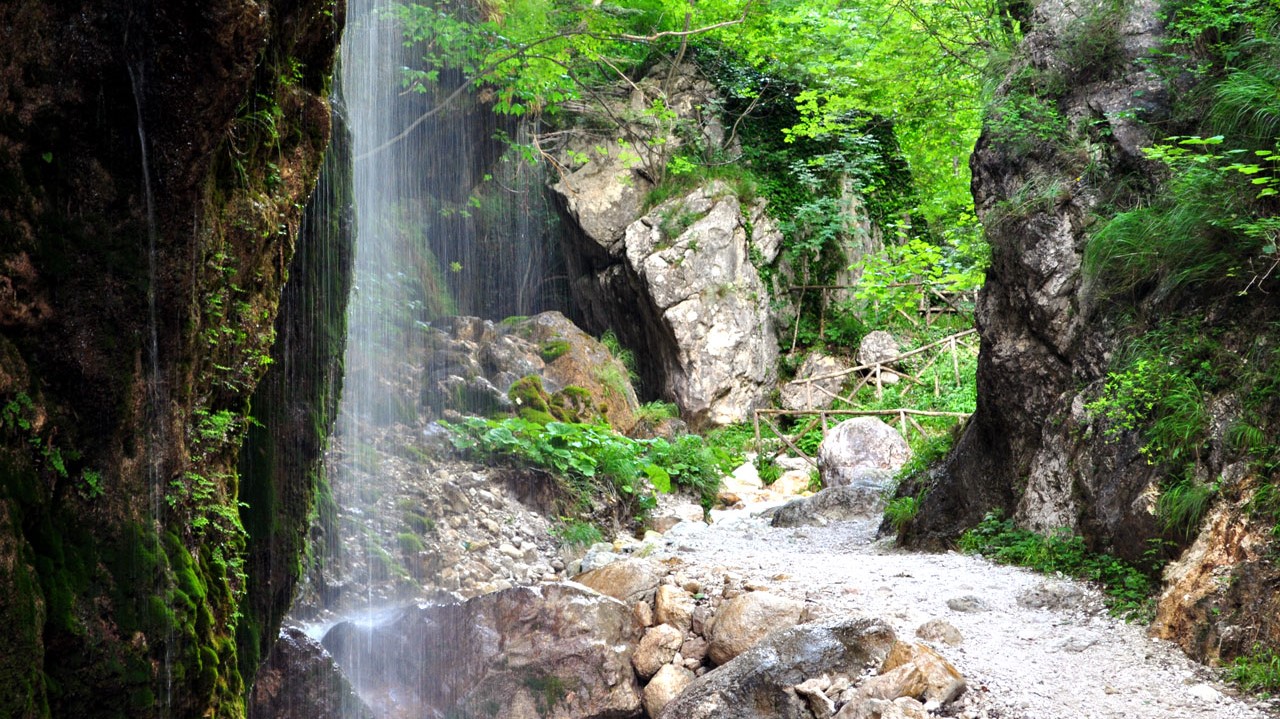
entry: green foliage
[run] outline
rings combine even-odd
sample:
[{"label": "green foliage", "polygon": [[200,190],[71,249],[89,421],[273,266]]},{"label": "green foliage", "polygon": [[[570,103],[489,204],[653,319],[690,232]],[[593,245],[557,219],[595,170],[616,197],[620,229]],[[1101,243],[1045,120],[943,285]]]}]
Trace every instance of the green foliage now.
[{"label": "green foliage", "polygon": [[1179,536],[1184,540],[1190,540],[1198,530],[1202,520],[1218,490],[1218,484],[1207,484],[1185,479],[1161,491],[1157,501],[1156,512],[1165,531]]},{"label": "green foliage", "polygon": [[906,526],[918,515],[923,499],[923,495],[893,498],[885,507],[884,514],[896,533],[901,533]]},{"label": "green foliage", "polygon": [[998,511],[987,514],[979,525],[965,532],[958,542],[963,552],[981,554],[1001,563],[1027,567],[1043,573],[1058,573],[1099,583],[1106,596],[1106,602],[1112,614],[1136,622],[1147,622],[1154,616],[1154,592],[1158,588],[1149,575],[1116,557],[1089,552],[1083,539],[1063,529],[1047,536],[1016,528],[1012,520],[1003,518]]},{"label": "green foliage", "polygon": [[1248,655],[1235,658],[1224,670],[1224,678],[1239,685],[1246,692],[1270,695],[1280,692],[1280,654],[1273,649],[1256,643]]},{"label": "green foliage", "polygon": [[900,469],[896,475],[899,480],[922,474],[934,464],[940,461],[950,450],[954,442],[954,432],[945,432],[924,440],[918,444],[912,446],[912,456]]},{"label": "green foliage", "polygon": [[588,522],[562,517],[560,525],[553,530],[553,534],[559,538],[564,545],[573,548],[583,548],[604,541],[604,536],[599,528]]},{"label": "green foliage", "polygon": [[666,420],[679,417],[678,407],[674,403],[657,401],[642,404],[635,413],[637,421],[652,424],[657,424]]},{"label": "green foliage", "polygon": [[466,418],[458,424],[441,423],[451,431],[454,446],[467,456],[486,461],[544,468],[563,480],[565,489],[584,508],[592,505],[595,498],[604,494],[640,498],[649,495],[646,483],[662,493],[678,486],[696,493],[707,507],[714,501],[721,476],[733,467],[728,453],[708,445],[697,435],[686,435],[670,441],[663,439],[638,440],[619,435],[602,426],[556,422],[541,424],[521,419],[489,420]]},{"label": "green foliage", "polygon": [[541,345],[539,352],[542,359],[546,362],[552,362],[567,353],[571,349],[571,344],[566,340],[552,340]]}]

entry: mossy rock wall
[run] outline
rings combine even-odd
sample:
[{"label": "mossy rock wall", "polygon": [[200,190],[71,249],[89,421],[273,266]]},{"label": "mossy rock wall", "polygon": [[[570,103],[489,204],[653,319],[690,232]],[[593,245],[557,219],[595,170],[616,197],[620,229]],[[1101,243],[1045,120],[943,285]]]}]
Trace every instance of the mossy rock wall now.
[{"label": "mossy rock wall", "polygon": [[271,361],[281,290],[289,273],[294,244],[330,133],[328,85],[343,9],[331,0],[217,0],[196,4],[20,0],[0,6],[0,358],[0,616],[11,629],[0,641],[0,717],[242,716],[246,683],[235,639],[238,626],[254,621],[267,632],[271,616],[244,599],[262,570],[244,561],[259,535],[247,539],[238,519],[239,480],[235,464],[253,390]]}]

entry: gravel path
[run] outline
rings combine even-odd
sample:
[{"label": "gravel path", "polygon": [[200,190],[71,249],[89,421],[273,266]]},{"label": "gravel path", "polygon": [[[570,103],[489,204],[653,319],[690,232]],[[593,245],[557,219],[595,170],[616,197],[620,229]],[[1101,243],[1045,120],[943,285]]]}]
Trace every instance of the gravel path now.
[{"label": "gravel path", "polygon": [[[952,715],[1006,719],[1121,718],[1132,719],[1250,719],[1280,716],[1273,704],[1235,697],[1233,689],[1217,680],[1215,671],[1191,661],[1174,645],[1147,637],[1143,628],[1108,617],[1097,590],[1072,581],[1053,578],[958,553],[926,554],[901,551],[885,541],[876,542],[871,521],[834,523],[824,527],[776,529],[748,511],[719,513],[713,526],[684,524],[666,534],[667,550],[682,561],[682,573],[711,582],[727,572],[753,584],[810,602],[819,613],[868,615],[888,621],[902,638],[913,638],[917,627],[930,619],[943,619],[959,629],[965,640],[958,646],[937,647],[967,678],[971,687]],[[1050,608],[1025,607],[1029,591]]]}]

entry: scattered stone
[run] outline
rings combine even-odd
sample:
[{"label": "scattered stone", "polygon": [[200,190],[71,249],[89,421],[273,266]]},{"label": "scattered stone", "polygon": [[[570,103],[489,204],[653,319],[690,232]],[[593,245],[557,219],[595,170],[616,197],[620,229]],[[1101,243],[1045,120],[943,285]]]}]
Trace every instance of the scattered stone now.
[{"label": "scattered stone", "polygon": [[916,636],[927,641],[938,643],[944,643],[951,646],[957,646],[963,643],[963,634],[953,625],[943,619],[932,619],[919,626],[916,631]]},{"label": "scattered stone", "polygon": [[680,650],[684,640],[681,631],[667,624],[658,624],[645,632],[632,657],[632,663],[637,673],[645,680],[654,676],[662,666],[671,663]]},{"label": "scattered stone", "polygon": [[1221,701],[1223,697],[1221,693],[1211,686],[1207,684],[1198,684],[1189,688],[1188,693],[1193,697],[1202,701],[1213,703],[1217,703]]},{"label": "scattered stone", "polygon": [[694,661],[701,663],[707,656],[708,643],[703,637],[696,636],[686,636],[680,650],[681,655],[685,657],[687,661]]},{"label": "scattered stone", "polygon": [[819,447],[818,462],[824,485],[828,487],[845,486],[882,487],[886,471],[891,477],[911,456],[911,449],[899,432],[875,417],[857,417],[842,422],[830,431]]},{"label": "scattered stone", "polygon": [[692,622],[692,614],[696,606],[694,598],[684,588],[668,585],[662,585],[657,590],[655,599],[656,621],[660,624],[668,624],[684,632],[691,632]]},{"label": "scattered stone", "polygon": [[942,706],[952,701],[965,691],[967,685],[963,677],[949,662],[925,645],[896,642],[881,666],[881,674],[869,679],[857,688],[857,695],[863,699],[882,699],[893,700],[903,696],[939,702]]},{"label": "scattered stone", "polygon": [[1032,609],[1064,610],[1076,607],[1081,603],[1084,597],[1083,591],[1075,583],[1053,580],[1049,580],[1039,584],[1023,593],[1017,599],[1017,603],[1021,606]]},{"label": "scattered stone", "polygon": [[976,613],[989,611],[990,607],[986,601],[974,595],[966,595],[947,600],[947,605],[951,610],[962,613]]},{"label": "scattered stone", "polygon": [[647,628],[654,625],[654,613],[648,602],[642,601],[637,601],[633,607],[633,614],[640,625]]},{"label": "scattered stone", "polygon": [[816,719],[826,719],[835,713],[835,704],[824,691],[831,686],[830,678],[823,677],[810,679],[795,686],[794,689],[797,694],[808,702],[810,709]]},{"label": "scattered stone", "polygon": [[839,713],[835,715],[836,719],[930,719],[922,704],[917,701],[908,697],[903,697],[893,701],[882,699],[870,699],[859,702],[852,702],[844,706]]},{"label": "scattered stone", "polygon": [[685,667],[680,667],[670,664],[663,665],[644,688],[643,695],[643,703],[646,713],[651,717],[657,717],[666,705],[678,696],[690,684],[696,679],[694,673]]},{"label": "scattered stone", "polygon": [[770,491],[783,497],[799,495],[808,491],[812,475],[809,470],[786,470],[769,486]]},{"label": "scattered stone", "polygon": [[803,603],[766,592],[749,592],[728,600],[720,608],[710,632],[708,654],[714,664],[723,665],[748,649],[771,632],[798,624],[801,620],[804,608]]}]

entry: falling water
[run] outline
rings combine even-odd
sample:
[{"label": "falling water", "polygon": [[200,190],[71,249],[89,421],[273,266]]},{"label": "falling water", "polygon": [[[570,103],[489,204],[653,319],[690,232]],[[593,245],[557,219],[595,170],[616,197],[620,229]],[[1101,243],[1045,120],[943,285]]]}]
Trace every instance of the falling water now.
[{"label": "falling water", "polygon": [[[393,435],[420,431],[422,387],[430,322],[458,312],[496,319],[561,307],[565,291],[547,268],[554,263],[553,223],[542,174],[509,149],[499,136],[521,139],[534,127],[531,123],[504,122],[468,96],[458,105],[436,106],[439,95],[403,91],[402,68],[415,65],[417,49],[405,47],[402,31],[391,14],[392,0],[351,0],[340,55],[340,81],[350,124],[354,164],[352,180],[357,227],[353,287],[349,303],[343,389],[330,468],[334,497],[339,507],[342,556],[341,599],[325,602],[341,619],[369,625],[389,618],[388,607],[416,596],[412,587],[387,588],[386,558],[396,554],[395,535],[405,530],[387,498],[398,489],[379,467],[379,451]],[[344,661],[344,672],[366,696],[383,672],[384,660],[367,640]],[[457,73],[442,72],[443,97],[464,81]]]},{"label": "falling water", "polygon": [[[144,112],[145,75],[140,63],[127,65],[137,118],[137,127],[140,149],[147,231],[147,301],[148,311],[147,332],[147,437],[148,477],[151,517],[158,523],[163,523],[165,504],[164,496],[165,492],[162,463],[167,440],[162,413],[167,402],[160,369],[157,304],[157,226],[154,193]],[[163,690],[160,695],[163,708],[171,706],[172,688],[172,650],[173,638],[171,629],[165,639],[162,672]],[[162,586],[168,581],[166,576],[156,576],[157,586]],[[158,539],[155,551],[160,551]]]}]

